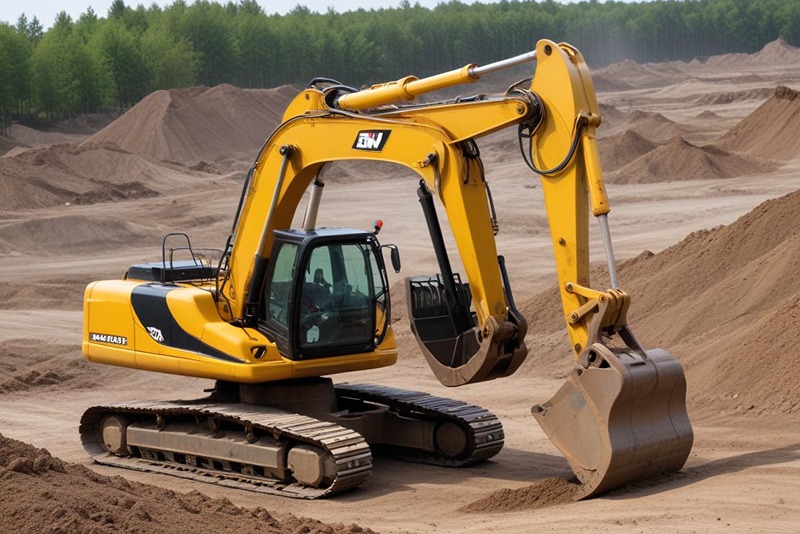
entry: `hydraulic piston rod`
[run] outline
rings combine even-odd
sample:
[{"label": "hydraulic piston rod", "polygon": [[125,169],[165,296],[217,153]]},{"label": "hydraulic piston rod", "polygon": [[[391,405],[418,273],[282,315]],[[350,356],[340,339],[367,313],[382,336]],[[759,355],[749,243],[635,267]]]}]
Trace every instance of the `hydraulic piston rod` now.
[{"label": "hydraulic piston rod", "polygon": [[421,79],[414,76],[407,76],[398,80],[374,86],[368,89],[340,96],[336,101],[336,106],[341,109],[353,111],[362,110],[389,104],[401,100],[411,100],[423,94],[457,85],[476,82],[483,75],[511,67],[523,63],[536,60],[537,54],[535,50],[517,56],[482,66],[469,64],[461,68]]}]

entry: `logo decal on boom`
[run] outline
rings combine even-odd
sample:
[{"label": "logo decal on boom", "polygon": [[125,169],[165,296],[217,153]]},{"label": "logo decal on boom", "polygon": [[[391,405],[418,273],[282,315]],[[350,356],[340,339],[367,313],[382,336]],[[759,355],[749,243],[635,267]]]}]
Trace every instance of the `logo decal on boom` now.
[{"label": "logo decal on boom", "polygon": [[357,150],[376,151],[381,151],[385,145],[392,130],[365,130],[359,132],[352,148]]}]

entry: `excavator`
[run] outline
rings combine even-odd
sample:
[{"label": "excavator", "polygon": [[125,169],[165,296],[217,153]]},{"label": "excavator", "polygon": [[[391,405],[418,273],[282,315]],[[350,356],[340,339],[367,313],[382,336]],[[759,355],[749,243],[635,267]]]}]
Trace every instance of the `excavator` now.
[{"label": "excavator", "polygon": [[[516,307],[504,261],[496,247],[496,213],[476,139],[515,126],[523,159],[541,181],[555,256],[558,284],[575,364],[565,382],[550,400],[532,407],[533,416],[567,460],[581,485],[575,499],[586,498],[684,466],[694,439],[685,404],[686,383],[680,363],[664,349],[643,349],[626,321],[631,297],[619,287],[607,218],[610,209],[598,156],[595,132],[601,121],[590,72],[580,52],[571,45],[542,39],[529,53],[482,66],[473,64],[425,78],[409,77],[359,90],[325,78],[316,78],[288,104],[282,122],[269,136],[248,173],[227,242],[216,261],[193,249],[187,236],[168,236],[162,245],[162,261],[132,265],[123,279],[91,282],[84,295],[83,355],[92,362],[214,380],[215,386],[205,398],[187,401],[140,401],[92,406],[81,416],[80,433],[85,450],[100,464],[175,475],[222,485],[299,498],[319,498],[359,486],[371,472],[373,453],[403,460],[454,467],[475,464],[499,453],[505,438],[501,421],[485,408],[431,394],[372,384],[334,383],[328,375],[393,366],[399,356],[393,328],[385,251],[395,271],[401,269],[398,248],[378,242],[378,230],[317,227],[327,166],[345,160],[392,162],[412,170],[419,179],[417,193],[441,272],[404,279],[410,325],[425,359],[442,385],[454,387],[511,376],[526,359],[526,320]],[[535,60],[535,75],[511,86],[503,93],[422,102],[427,93],[477,81],[484,75]],[[592,289],[589,277],[589,210],[599,220],[612,288]],[[452,269],[434,200],[443,205],[467,279]],[[289,228],[304,197],[308,199],[301,228]]]}]

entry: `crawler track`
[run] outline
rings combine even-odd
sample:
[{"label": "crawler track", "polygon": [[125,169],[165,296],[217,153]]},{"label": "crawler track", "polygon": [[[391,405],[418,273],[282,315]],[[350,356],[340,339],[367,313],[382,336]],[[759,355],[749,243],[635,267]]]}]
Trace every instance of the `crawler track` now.
[{"label": "crawler track", "polygon": [[[91,407],[82,415],[80,433],[84,447],[94,460],[101,464],[148,472],[161,473],[229,487],[296,498],[312,499],[327,496],[359,486],[371,474],[372,452],[364,437],[356,431],[337,423],[310,416],[291,413],[268,406],[220,402],[202,399],[195,401],[134,402]],[[354,401],[383,406],[405,421],[425,421],[427,425],[456,424],[463,432],[465,444],[458,454],[447,454],[439,447],[428,450],[379,444],[373,444],[382,455],[401,460],[452,467],[464,466],[480,462],[497,454],[504,444],[503,428],[497,417],[487,410],[461,401],[434,396],[426,393],[368,384],[344,384],[334,387],[338,402],[345,405]],[[305,485],[292,478],[291,471],[284,467],[282,477],[258,466],[272,465],[266,456],[272,451],[260,449],[259,442],[282,446],[281,454],[298,445],[313,446],[333,462],[335,472],[319,487]],[[142,428],[160,435],[162,428],[180,436],[190,436],[201,453],[127,443],[124,449],[131,454],[123,456],[112,453],[103,438],[103,421],[112,416],[122,417],[131,427]],[[238,436],[237,447],[221,456],[210,451],[220,451],[220,436]],[[210,421],[219,430],[209,431]]]},{"label": "crawler track", "polygon": [[[359,486],[371,473],[372,459],[369,447],[361,435],[338,425],[301,415],[293,414],[270,408],[241,404],[209,404],[173,402],[137,402],[91,407],[82,415],[80,430],[83,446],[96,462],[103,464],[144,471],[162,473],[230,487],[297,498],[311,499],[326,496]],[[328,486],[318,488],[306,486],[291,480],[279,480],[246,474],[248,470],[233,459],[219,469],[134,456],[118,456],[109,452],[103,445],[98,426],[108,415],[120,415],[134,421],[187,419],[205,420],[212,417],[229,428],[236,428],[243,432],[252,431],[297,444],[310,444],[332,454],[336,469],[334,479]],[[202,462],[209,466],[215,462]]]},{"label": "crawler track", "polygon": [[449,422],[461,426],[467,437],[467,449],[456,457],[448,456],[438,451],[433,453],[406,449],[388,450],[390,456],[401,460],[452,467],[464,466],[480,462],[495,455],[502,449],[504,442],[504,433],[501,422],[494,414],[483,408],[453,399],[438,397],[422,392],[369,384],[342,384],[335,387],[338,398],[351,398],[384,405],[404,416],[433,419],[440,422]]}]

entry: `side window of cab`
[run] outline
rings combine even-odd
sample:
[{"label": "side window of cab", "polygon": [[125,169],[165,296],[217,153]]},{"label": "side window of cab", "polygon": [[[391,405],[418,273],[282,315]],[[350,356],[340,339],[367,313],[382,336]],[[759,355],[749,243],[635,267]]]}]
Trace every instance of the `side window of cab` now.
[{"label": "side window of cab", "polygon": [[288,330],[289,310],[295,268],[299,246],[294,243],[282,243],[278,251],[274,256],[271,276],[265,286],[264,311],[263,315],[267,322]]}]

